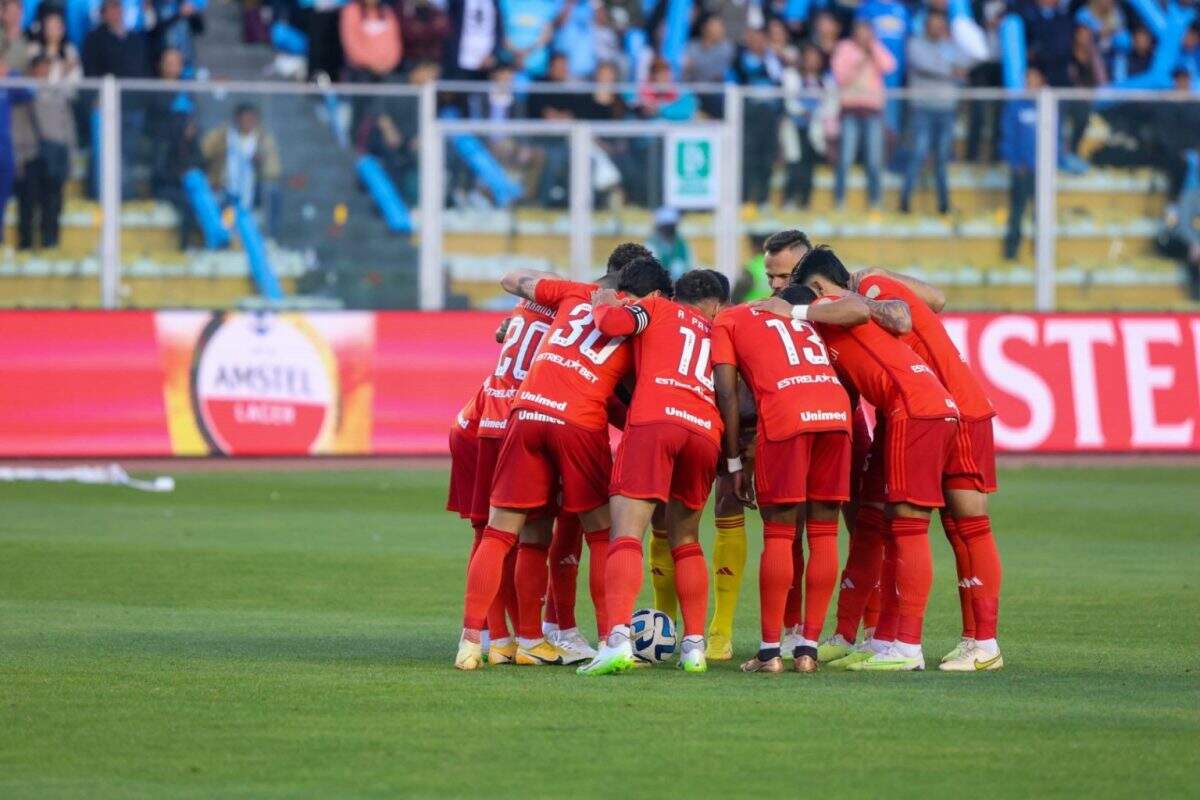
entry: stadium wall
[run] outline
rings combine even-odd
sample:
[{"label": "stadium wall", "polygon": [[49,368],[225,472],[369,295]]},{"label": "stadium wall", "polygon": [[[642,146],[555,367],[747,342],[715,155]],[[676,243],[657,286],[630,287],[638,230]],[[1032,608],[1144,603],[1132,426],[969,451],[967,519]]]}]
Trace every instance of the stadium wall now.
[{"label": "stadium wall", "polygon": [[[0,457],[276,455],[441,455],[447,453],[447,432],[455,416],[496,361],[494,335],[500,313],[355,312],[267,313],[172,311],[0,311]],[[997,409],[996,441],[1007,452],[1200,452],[1200,314],[982,314],[945,315],[948,330],[987,385]]]}]

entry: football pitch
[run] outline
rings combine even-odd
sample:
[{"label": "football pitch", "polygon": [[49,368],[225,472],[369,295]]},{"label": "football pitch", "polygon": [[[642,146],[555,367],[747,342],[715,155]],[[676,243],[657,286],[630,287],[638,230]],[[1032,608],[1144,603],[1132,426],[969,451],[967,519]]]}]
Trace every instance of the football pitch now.
[{"label": "football pitch", "polygon": [[[494,667],[471,675],[452,670],[470,529],[444,511],[444,471],[187,472],[173,494],[151,495],[120,488],[66,485],[0,485],[0,796],[7,798],[334,797],[858,797],[1181,796],[1196,791],[1200,760],[1200,468],[1138,467],[1005,469],[991,510],[1006,568],[1000,632],[1008,668],[981,675],[840,673],[740,675],[734,661],[693,677],[665,665],[607,679],[582,679],[569,668]],[[936,586],[926,626],[926,656],[934,661],[957,641],[958,610],[950,550],[935,523]],[[750,553],[737,627],[737,656],[746,657],[757,647],[757,563],[761,526],[750,511]],[[579,607],[581,625],[593,621],[582,574]]]}]

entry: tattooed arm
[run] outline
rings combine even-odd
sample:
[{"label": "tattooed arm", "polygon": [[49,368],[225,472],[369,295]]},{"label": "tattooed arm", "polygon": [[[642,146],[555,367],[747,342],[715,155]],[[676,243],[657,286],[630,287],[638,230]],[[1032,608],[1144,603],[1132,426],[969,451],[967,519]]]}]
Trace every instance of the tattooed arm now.
[{"label": "tattooed arm", "polygon": [[908,333],[912,327],[911,313],[907,303],[901,300],[887,300],[881,301],[864,298],[872,320],[891,333],[901,335]]},{"label": "tattooed arm", "polygon": [[536,284],[541,280],[560,280],[558,276],[550,272],[528,269],[516,269],[505,274],[500,282],[504,291],[531,301],[535,300],[534,293]]}]

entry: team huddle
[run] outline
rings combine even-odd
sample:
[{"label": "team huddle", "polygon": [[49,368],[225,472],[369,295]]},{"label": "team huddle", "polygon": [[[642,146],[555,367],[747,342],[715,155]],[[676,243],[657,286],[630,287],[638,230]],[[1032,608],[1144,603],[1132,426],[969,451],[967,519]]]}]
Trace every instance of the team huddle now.
[{"label": "team huddle", "polygon": [[[580,675],[615,674],[636,666],[630,628],[646,568],[643,539],[650,527],[650,570],[657,609],[682,620],[678,667],[703,673],[709,660],[731,659],[733,618],[746,558],[745,508],[759,508],[765,532],[759,574],[761,641],[756,654],[741,665],[743,672],[784,672],[787,657],[798,672],[814,672],[822,664],[857,671],[923,670],[922,627],[933,575],[928,529],[936,510],[955,554],[963,626],[961,642],[938,664],[943,671],[988,671],[1004,666],[996,635],[1002,567],[987,512],[987,495],[996,489],[991,403],[937,317],[945,300],[937,289],[910,277],[875,269],[850,274],[833,251],[792,230],[775,233],[765,243],[764,264],[773,297],[731,307],[729,280],[715,270],[695,269],[675,280],[643,246],[626,243],[615,249],[599,282],[582,284],[528,269],[509,272],[500,284],[521,300],[497,333],[498,363],[450,429],[452,465],[448,509],[470,520],[476,532],[468,567],[457,669],[474,670],[487,664],[577,664]],[[589,589],[595,610],[599,648],[593,648],[574,619],[577,576],[584,542],[589,552]],[[709,570],[699,539],[701,514],[714,490],[717,532],[713,555],[715,609],[708,620]],[[836,630],[822,640],[822,629],[839,580],[838,514],[851,534],[836,604]],[[621,431],[614,457],[609,429]]]}]

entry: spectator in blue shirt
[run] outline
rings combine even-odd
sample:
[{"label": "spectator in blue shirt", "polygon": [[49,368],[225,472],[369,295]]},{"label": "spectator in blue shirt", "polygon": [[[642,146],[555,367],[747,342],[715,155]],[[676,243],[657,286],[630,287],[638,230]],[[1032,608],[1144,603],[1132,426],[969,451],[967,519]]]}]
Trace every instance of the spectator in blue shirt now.
[{"label": "spectator in blue shirt", "polygon": [[594,74],[597,63],[594,8],[592,2],[568,0],[561,16],[561,23],[558,27],[553,42],[553,51],[568,54],[568,69],[571,76],[578,79],[588,79]]},{"label": "spectator in blue shirt", "polygon": [[548,69],[551,43],[558,23],[575,3],[562,0],[501,0],[505,29],[505,46],[513,55],[520,70],[529,78],[540,78],[546,75]]},{"label": "spectator in blue shirt", "polygon": [[1029,61],[1038,65],[1048,85],[1055,87],[1071,86],[1069,67],[1072,58],[1075,23],[1065,4],[1057,0],[1037,0],[1021,7],[1021,15],[1024,19]]},{"label": "spectator in blue shirt", "polygon": [[[1016,260],[1021,238],[1021,225],[1026,207],[1034,194],[1037,153],[1037,111],[1035,101],[1028,99],[1007,101],[1002,118],[1001,153],[1010,168],[1009,214],[1006,235],[1004,241],[1004,257],[1008,260]],[[1034,93],[1044,87],[1046,82],[1040,70],[1031,66],[1026,72],[1026,90]]]}]

